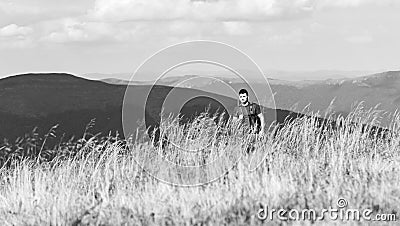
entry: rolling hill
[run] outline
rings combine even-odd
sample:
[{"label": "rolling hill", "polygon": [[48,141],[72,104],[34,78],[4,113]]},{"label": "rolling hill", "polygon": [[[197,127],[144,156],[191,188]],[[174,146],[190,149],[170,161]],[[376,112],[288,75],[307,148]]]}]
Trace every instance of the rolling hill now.
[{"label": "rolling hill", "polygon": [[98,81],[94,81],[81,78],[68,74],[24,74],[0,79],[0,138],[14,139],[31,131],[37,125],[40,133],[43,134],[52,126],[56,124],[60,124],[59,130],[66,132],[67,135],[73,135],[80,136],[83,132],[87,123],[93,118],[97,118],[96,130],[103,131],[113,130],[120,127],[121,110],[117,106],[122,106],[122,98],[126,88],[119,86],[111,85]]},{"label": "rolling hill", "polygon": [[[39,134],[45,134],[52,125],[59,124],[57,131],[58,136],[64,134],[66,138],[73,136],[78,137],[82,136],[86,126],[92,118],[96,119],[95,125],[90,132],[107,134],[111,131],[123,135],[122,124],[122,108],[123,100],[127,85],[108,84],[104,82],[85,79],[70,74],[56,73],[49,74],[25,74],[8,77],[0,80],[0,140],[5,138],[11,140],[30,132],[37,126]],[[182,107],[181,112],[188,116],[205,108],[211,103],[211,110],[217,110],[221,103],[228,108],[232,108],[238,103],[235,99],[199,90],[184,88],[178,88],[174,90],[182,98],[193,96],[207,96],[207,98],[195,98]],[[161,110],[163,100],[171,91],[172,87],[159,85],[155,87],[149,97],[146,107],[150,108],[148,120],[150,124],[157,120],[157,115]],[[143,119],[143,107],[146,102],[146,90],[150,89],[148,85],[134,85],[131,94],[135,96],[135,100],[130,104],[137,110],[130,117],[133,123]],[[266,121],[271,124],[274,119],[273,115],[276,115],[281,122],[289,115],[297,116],[297,114],[289,111],[270,109],[266,109]],[[211,101],[214,97],[219,102]]]}]

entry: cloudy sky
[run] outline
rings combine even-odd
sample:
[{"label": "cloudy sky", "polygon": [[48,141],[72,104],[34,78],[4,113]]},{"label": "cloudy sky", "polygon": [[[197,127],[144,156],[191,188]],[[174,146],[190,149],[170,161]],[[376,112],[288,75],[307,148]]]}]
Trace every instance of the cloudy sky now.
[{"label": "cloudy sky", "polygon": [[398,28],[400,19],[400,1],[394,0],[195,0],[0,0],[0,77],[25,72],[69,72],[79,75],[86,73],[109,73],[132,72],[148,57],[160,49],[173,44],[194,39],[203,39],[220,41],[237,47],[252,57],[263,70],[307,71],[326,70],[346,70],[379,71],[400,69],[400,29]]}]

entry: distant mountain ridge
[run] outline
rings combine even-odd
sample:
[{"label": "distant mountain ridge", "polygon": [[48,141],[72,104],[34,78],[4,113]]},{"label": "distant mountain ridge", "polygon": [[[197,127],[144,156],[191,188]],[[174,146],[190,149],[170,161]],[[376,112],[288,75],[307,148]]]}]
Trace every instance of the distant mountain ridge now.
[{"label": "distant mountain ridge", "polygon": [[[380,73],[362,76],[354,78],[328,79],[322,80],[288,81],[276,79],[267,79],[274,95],[276,107],[280,109],[299,111],[307,107],[310,111],[323,113],[327,110],[333,111],[345,115],[358,103],[363,102],[365,108],[369,109],[379,105],[379,109],[389,112],[394,112],[400,108],[400,71],[389,71]],[[178,84],[182,87],[207,91],[211,90],[220,91],[226,84],[211,79],[202,81],[196,80],[191,81],[192,75],[177,77],[177,76],[159,80],[159,84],[174,86]],[[241,80],[236,78],[232,79],[216,77],[227,83],[236,89],[247,86]],[[256,81],[251,81],[252,88],[261,92],[265,89],[265,85]],[[218,93],[222,95],[229,95],[226,93]],[[330,106],[331,102],[334,105]]]},{"label": "distant mountain ridge", "polygon": [[[296,82],[308,80],[320,80],[333,79],[354,78],[365,75],[368,75],[377,73],[379,72],[374,71],[356,70],[352,71],[340,70],[326,70],[304,71],[289,71],[269,69],[263,72],[269,79],[282,80],[292,82]],[[129,80],[134,73],[87,73],[81,75],[84,77],[105,79],[108,78],[117,78],[121,80]],[[179,71],[174,74],[182,74],[180,75],[189,74],[194,74],[201,75],[199,74],[215,75],[217,76],[224,72],[214,71],[187,71]],[[247,73],[251,74],[254,72],[247,70],[243,70]],[[139,76],[142,78],[146,76]]]}]

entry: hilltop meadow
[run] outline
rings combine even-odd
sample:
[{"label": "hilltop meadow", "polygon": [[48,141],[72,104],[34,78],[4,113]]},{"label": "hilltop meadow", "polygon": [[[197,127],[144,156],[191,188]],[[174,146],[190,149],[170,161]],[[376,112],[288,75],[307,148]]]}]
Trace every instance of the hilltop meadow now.
[{"label": "hilltop meadow", "polygon": [[[0,225],[263,225],[280,225],[341,224],[362,225],[370,222],[363,220],[335,221],[326,216],[323,220],[308,219],[303,221],[272,219],[260,220],[257,215],[260,208],[270,208],[291,210],[337,208],[337,199],[344,198],[348,203],[348,208],[371,209],[373,218],[378,214],[390,214],[392,221],[374,223],[379,224],[395,224],[399,217],[400,203],[400,115],[396,113],[382,115],[381,111],[356,109],[345,117],[338,117],[334,123],[341,125],[335,128],[322,126],[311,117],[303,117],[287,122],[279,128],[271,128],[262,135],[255,138],[254,150],[247,154],[250,137],[234,127],[225,133],[221,125],[206,116],[182,126],[174,120],[167,120],[161,127],[164,134],[168,134],[169,142],[156,145],[144,135],[121,140],[117,135],[97,136],[90,133],[91,123],[86,128],[84,134],[79,140],[64,140],[49,149],[45,144],[46,140],[55,138],[56,125],[41,139],[34,131],[12,143],[4,144],[1,148],[0,191]],[[166,160],[179,165],[199,167],[217,158],[228,170],[213,181],[195,186],[172,185],[159,180],[162,175],[175,175],[174,182],[181,180],[172,167],[165,169],[160,168]],[[382,117],[390,117],[391,123],[385,134],[375,132],[361,125],[376,122]],[[250,169],[253,160],[259,161],[260,165]],[[181,148],[199,151],[195,152],[182,152]],[[231,156],[239,159],[232,166]],[[143,157],[151,159],[145,163],[140,161]]]}]

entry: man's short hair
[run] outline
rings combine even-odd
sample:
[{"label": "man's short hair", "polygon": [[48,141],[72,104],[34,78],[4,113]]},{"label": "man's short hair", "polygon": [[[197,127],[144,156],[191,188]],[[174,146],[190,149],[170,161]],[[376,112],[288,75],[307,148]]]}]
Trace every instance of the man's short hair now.
[{"label": "man's short hair", "polygon": [[239,95],[242,94],[246,94],[248,97],[248,91],[247,90],[243,88],[244,89],[240,89],[239,94]]}]

